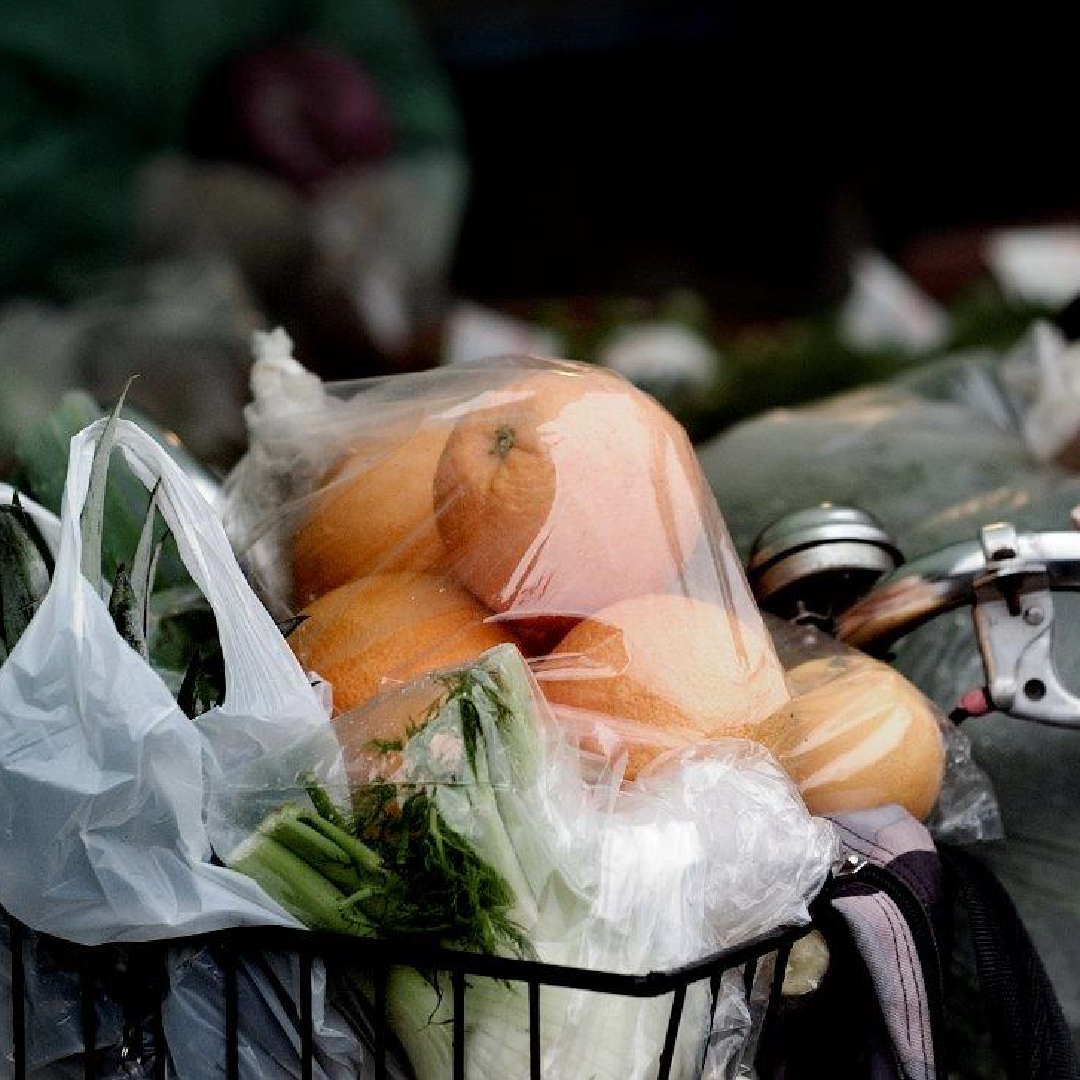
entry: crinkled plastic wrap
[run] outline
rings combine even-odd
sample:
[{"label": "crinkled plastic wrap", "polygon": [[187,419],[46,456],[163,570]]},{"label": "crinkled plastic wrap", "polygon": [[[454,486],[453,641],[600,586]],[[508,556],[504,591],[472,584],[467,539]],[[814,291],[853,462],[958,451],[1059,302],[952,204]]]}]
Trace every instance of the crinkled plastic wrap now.
[{"label": "crinkled plastic wrap", "polygon": [[325,386],[292,359],[288,340],[281,331],[260,338],[247,415],[251,447],[227,485],[223,511],[228,531],[271,610],[278,616],[307,615],[289,640],[305,668],[332,683],[337,712],[355,708],[387,686],[475,656],[499,643],[516,643],[530,659],[547,699],[559,718],[632,778],[660,753],[716,736],[759,736],[755,727],[788,699],[783,676],[739,563],[683,428],[651,398],[612,372],[593,366],[527,357],[506,357],[416,374]]},{"label": "crinkled plastic wrap", "polygon": [[[789,698],[783,672],[686,435],[656,403],[616,375],[588,365],[512,356],[414,375],[325,387],[291,358],[288,339],[279,333],[261,338],[248,411],[250,449],[227,485],[223,513],[235,546],[275,615],[304,617],[288,639],[305,669],[330,683],[351,804],[331,807],[311,781],[283,791],[241,771],[233,774],[234,796],[262,815],[261,827],[227,858],[308,925],[366,936],[419,933],[460,948],[510,951],[552,962],[631,974],[668,968],[807,916],[806,905],[823,883],[835,849],[831,827],[810,814],[765,746],[769,722]],[[629,1080],[653,1076],[668,1022],[671,1000],[639,1001],[544,987],[540,1001],[544,1075]],[[470,1076],[519,1076],[528,1072],[528,1002],[525,988],[475,978],[467,991],[466,1058]],[[450,988],[414,970],[397,969],[386,992],[391,1024],[419,1080],[440,1080],[451,1071]],[[709,1030],[709,989],[702,985],[689,992],[672,1075],[697,1076]],[[308,775],[324,776],[334,764],[313,750]],[[738,1056],[716,1050],[714,1076]],[[730,999],[719,1015],[746,1014]],[[369,993],[360,972],[345,982]]]},{"label": "crinkled plastic wrap", "polygon": [[[1006,357],[966,356],[943,361],[901,381],[848,394],[803,409],[770,413],[733,429],[704,448],[701,458],[740,551],[746,552],[758,531],[782,514],[824,500],[860,506],[878,517],[910,558],[946,544],[974,539],[982,525],[1004,519],[1023,529],[1067,529],[1071,509],[1080,503],[1080,475],[1047,460],[1046,446],[1031,443],[1040,411],[1053,410],[1053,422],[1042,432],[1056,435],[1055,459],[1068,459],[1068,433],[1080,430],[1072,386],[1075,349],[1047,359],[1056,335],[1035,327],[1030,336]],[[949,751],[966,761],[969,740],[973,759],[989,775],[1000,809],[1006,842],[981,849],[1015,899],[1045,961],[1074,1032],[1080,1033],[1080,818],[1075,778],[1080,770],[1080,735],[995,714],[968,721]],[[948,713],[966,693],[986,681],[968,609],[944,614],[902,640],[895,649],[895,666]],[[1080,687],[1080,603],[1071,594],[1055,596],[1055,659],[1066,686]],[[1053,393],[1057,383],[1069,384],[1069,393]]]},{"label": "crinkled plastic wrap", "polygon": [[787,741],[777,749],[777,757],[796,782],[809,808],[815,813],[830,814],[897,803],[928,824],[937,838],[955,843],[1001,836],[1000,816],[985,773],[972,759],[969,741],[920,690],[896,670],[808,626],[796,625],[769,617],[767,621],[794,696],[788,708],[794,720]]},{"label": "crinkled plastic wrap", "polygon": [[[505,906],[487,909],[483,919],[515,929],[495,938],[498,950],[556,963],[624,973],[667,969],[808,918],[807,904],[822,886],[837,849],[831,825],[809,814],[790,780],[765,749],[744,739],[712,740],[653,759],[629,784],[616,772],[597,772],[597,756],[554,717],[516,646],[501,644],[471,663],[392,689],[335,721],[356,807],[381,799],[377,815],[354,825],[354,834],[380,855],[379,874],[393,866],[393,846],[378,835],[411,820],[410,844],[424,846],[424,829],[437,833],[439,848],[471,851],[474,877],[483,866],[509,887]],[[668,1023],[671,999],[642,1000],[546,987],[541,992],[541,1050],[545,1077],[629,1080],[653,1077]],[[279,843],[314,865],[325,866],[324,855],[311,859],[307,842],[279,828],[281,810],[269,812],[265,829],[230,860],[310,925],[372,933],[371,920],[395,920],[394,904],[409,918],[415,880],[402,896],[373,877],[352,894],[353,925],[337,926],[342,904],[327,907],[319,894],[281,885]],[[470,1077],[525,1076],[529,1060],[528,998],[525,986],[470,978],[466,997],[465,1052]],[[451,987],[440,978],[408,969],[393,969],[387,991],[388,1020],[419,1080],[441,1080],[452,1067]],[[710,1031],[708,981],[689,988],[672,1075],[696,1078]],[[744,1012],[741,979],[726,983],[718,1015],[723,1023]],[[276,792],[279,807],[299,806],[308,800],[300,789]],[[324,825],[338,814],[323,808],[319,828],[347,849],[353,843]],[[464,925],[439,940],[459,948],[474,930]],[[425,897],[441,896],[444,880],[434,878]],[[410,800],[423,799],[422,816],[410,811]],[[738,1055],[715,1053],[729,1064]],[[363,972],[352,981],[363,990]]]}]

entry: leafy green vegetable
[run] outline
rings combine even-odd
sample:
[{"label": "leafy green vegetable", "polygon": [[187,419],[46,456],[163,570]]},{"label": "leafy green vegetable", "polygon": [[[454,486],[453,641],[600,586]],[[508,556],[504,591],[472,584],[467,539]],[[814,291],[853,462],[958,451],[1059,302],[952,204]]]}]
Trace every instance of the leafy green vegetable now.
[{"label": "leafy green vegetable", "polygon": [[82,543],[81,572],[98,593],[102,594],[102,537],[104,525],[105,499],[109,467],[116,436],[116,427],[125,398],[131,384],[129,380],[109,416],[101,436],[95,447],[91,465],[89,485],[81,519]]},{"label": "leafy green vegetable", "polygon": [[[13,483],[43,506],[59,516],[67,468],[70,440],[79,431],[102,416],[103,412],[90,396],[80,391],[72,391],[63,396],[55,409],[24,436],[17,449]],[[103,576],[111,581],[119,564],[132,565],[132,556],[145,520],[147,490],[119,455],[111,463],[105,501],[101,551]],[[157,578],[160,589],[191,585],[191,580],[181,560],[174,540],[170,537],[165,541]],[[166,439],[155,435],[162,446],[186,467],[189,461]],[[122,415],[155,434],[144,418],[130,408],[124,408]],[[158,519],[155,526],[155,539],[166,537],[164,522]]]},{"label": "leafy green vegetable", "polygon": [[[364,814],[349,828],[322,814],[288,803],[265,820],[253,838],[230,857],[229,866],[254,878],[284,906],[309,926],[364,936],[427,938],[450,941],[461,947],[493,952],[503,943],[520,952],[528,952],[528,944],[507,915],[515,900],[506,882],[480,858],[468,840],[448,827],[428,795],[415,791],[398,804],[396,791],[388,785],[379,807],[375,831],[361,840],[356,831],[359,823],[374,820]],[[304,871],[292,880],[286,875],[301,862]]]},{"label": "leafy green vegetable", "polygon": [[[481,952],[495,952],[504,947],[520,955],[531,955],[531,946],[512,917],[517,895],[505,877],[481,856],[465,832],[450,825],[438,805],[438,785],[374,782],[356,790],[350,813],[336,808],[327,793],[309,776],[302,778],[314,811],[288,803],[265,819],[256,834],[228,860],[230,866],[252,877],[307,925],[360,935],[430,939]],[[469,771],[453,778],[466,786],[475,780],[477,759],[483,736],[473,694],[495,694],[495,684],[478,669],[468,669],[445,680],[445,692],[409,730],[414,739],[427,729],[456,739],[458,747],[469,747],[462,758]],[[306,869],[294,880],[285,881],[286,871],[294,866],[299,859]],[[506,716],[505,704],[498,700],[492,704],[497,715]]]},{"label": "leafy green vegetable", "polygon": [[15,516],[22,528],[34,543],[46,565],[47,570],[50,580],[54,569],[54,562],[50,549],[33,517],[28,514],[23,506],[19,489],[14,489],[9,509]]},{"label": "leafy green vegetable", "polygon": [[225,675],[223,654],[215,635],[212,639],[197,642],[177,693],[177,702],[183,712],[190,717],[196,717],[221,704],[225,693]]},{"label": "leafy green vegetable", "polygon": [[[633,858],[638,831],[664,840],[634,814],[617,820],[584,789],[577,758],[549,741],[528,667],[515,646],[498,646],[458,671],[421,680],[370,705],[380,730],[401,730],[401,737],[355,748],[375,755],[375,778],[353,790],[348,808],[339,806],[309,777],[300,779],[312,805],[301,805],[302,796],[275,810],[225,863],[250,875],[303,923],[361,935],[410,936],[457,947],[623,971],[664,963],[665,938],[705,932],[703,922],[676,914],[677,928],[665,925],[672,886],[685,881],[684,846],[676,843],[674,863],[644,854],[640,865]],[[655,1074],[670,1015],[671,997],[643,1001],[548,987],[540,995],[540,1039],[546,1075],[564,1080],[647,1080]],[[386,981],[386,1017],[418,1080],[443,1080],[452,1070],[451,988],[442,973],[393,966]],[[498,1080],[529,1075],[530,1002],[524,986],[476,977],[467,986],[466,1057],[470,1075]],[[710,997],[707,981],[689,990],[671,1077],[686,1080],[699,1073]],[[372,992],[368,972],[344,970],[339,1004]],[[350,722],[351,730],[363,729],[363,716]]]},{"label": "leafy green vegetable", "polygon": [[153,593],[154,581],[164,541],[155,541],[156,510],[161,481],[159,477],[151,492],[146,515],[132,562],[131,580],[137,615],[139,622],[145,657],[150,628],[150,598]]},{"label": "leafy green vegetable", "polygon": [[12,505],[0,506],[0,643],[3,647],[2,662],[18,641],[48,589],[51,573],[51,560],[16,495]]},{"label": "leafy green vegetable", "polygon": [[[224,673],[215,620],[207,602],[182,565],[176,545],[157,509],[160,491],[157,484],[149,496],[122,456],[111,454],[117,417],[122,414],[147,427],[143,418],[122,407],[122,400],[115,408],[96,450],[84,519],[83,567],[89,579],[109,595],[109,605],[120,632],[152,665],[174,694],[180,693],[186,675],[190,676],[186,705],[191,716],[220,703],[224,695]],[[53,413],[22,441],[16,470],[25,490],[47,509],[60,513],[71,436],[103,415],[86,393],[74,392],[65,395]],[[32,520],[16,507],[24,531],[31,537],[46,568],[45,586],[52,573],[52,559]],[[0,583],[10,591],[20,586],[7,563],[0,559]],[[192,467],[189,460],[165,437],[158,439],[185,468]],[[24,573],[26,553],[22,548],[13,570]],[[8,604],[13,613],[21,605],[15,598]]]},{"label": "leafy green vegetable", "polygon": [[138,601],[127,569],[122,566],[116,572],[109,598],[108,608],[118,632],[131,648],[138,652],[145,658],[147,654],[146,640]]}]

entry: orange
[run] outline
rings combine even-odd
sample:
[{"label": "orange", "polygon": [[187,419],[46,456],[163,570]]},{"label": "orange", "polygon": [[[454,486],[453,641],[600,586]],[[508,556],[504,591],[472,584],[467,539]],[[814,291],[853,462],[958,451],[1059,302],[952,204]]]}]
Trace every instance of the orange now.
[{"label": "orange", "polygon": [[334,467],[293,539],[294,599],[304,605],[339,585],[378,571],[431,570],[441,563],[444,554],[433,514],[432,489],[435,470],[446,440],[447,431],[422,427],[397,443],[357,446]]},{"label": "orange", "polygon": [[646,595],[617,603],[575,626],[536,673],[541,687],[560,721],[584,732],[589,743],[624,745],[628,752],[627,778],[632,779],[644,765],[663,750],[723,735],[756,738],[756,725],[789,700],[783,674],[764,627],[754,614],[741,619],[716,605],[677,595]]},{"label": "orange", "polygon": [[515,619],[567,628],[575,621],[630,596],[662,591],[677,582],[701,536],[703,484],[695,455],[682,427],[651,398],[614,375],[586,366],[566,365],[558,370],[534,373],[487,395],[490,402],[460,418],[450,433],[435,474],[434,497],[439,527],[452,571],[488,608]]},{"label": "orange", "polygon": [[484,621],[488,615],[468,592],[445,574],[393,572],[373,575],[339,587],[310,604],[303,613],[309,617],[289,636],[289,642],[304,668],[317,673],[332,684],[335,714],[351,710],[379,692],[385,680],[410,680],[434,669],[467,662],[493,646],[513,640],[504,628]]},{"label": "orange", "polygon": [[881,662],[853,653],[805,662],[788,673],[789,686],[796,697],[764,725],[770,731],[765,740],[798,786],[810,811],[821,814],[871,808],[896,803],[921,820],[929,814],[941,789],[944,770],[944,743],[933,705],[900,674]]}]

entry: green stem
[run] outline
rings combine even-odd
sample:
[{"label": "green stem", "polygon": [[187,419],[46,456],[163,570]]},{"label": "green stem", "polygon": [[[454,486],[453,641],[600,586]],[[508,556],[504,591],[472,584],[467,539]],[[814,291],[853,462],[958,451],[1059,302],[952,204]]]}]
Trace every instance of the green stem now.
[{"label": "green stem", "polygon": [[382,860],[372,849],[350,833],[319,815],[302,811],[298,817],[306,825],[337,846],[349,857],[356,868],[366,874],[381,874],[383,870]]},{"label": "green stem", "polygon": [[303,859],[275,840],[262,833],[257,833],[228,860],[231,868],[252,878],[274,899],[299,920],[311,928],[361,936],[373,936],[374,930],[370,923],[350,907],[344,893]]},{"label": "green stem", "polygon": [[260,826],[259,832],[284,847],[345,892],[353,892],[364,884],[348,851],[313,827],[306,812],[293,805],[287,805],[270,815]]}]

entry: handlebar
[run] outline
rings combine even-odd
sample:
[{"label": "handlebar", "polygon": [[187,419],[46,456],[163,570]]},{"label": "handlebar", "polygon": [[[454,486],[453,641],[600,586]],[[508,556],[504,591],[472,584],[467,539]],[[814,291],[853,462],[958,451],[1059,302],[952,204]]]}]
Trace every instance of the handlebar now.
[{"label": "handlebar", "polygon": [[[870,650],[886,647],[938,615],[976,602],[975,583],[990,568],[982,541],[963,541],[923,556],[903,566],[879,582],[869,593],[837,616],[835,622],[836,636],[851,645]],[[1060,591],[1080,591],[1080,533],[1072,531],[1015,533],[1017,542],[1014,558],[1028,568],[1044,568],[1051,588]]]},{"label": "handlebar", "polygon": [[[860,511],[828,505],[790,515],[766,529],[755,545],[748,570],[764,609],[825,624],[839,640],[870,652],[886,651],[891,644],[942,613],[970,605],[987,681],[983,699],[990,706],[1020,718],[1058,726],[1080,728],[1080,698],[1063,686],[1054,665],[1051,647],[1054,591],[1080,591],[1080,531],[1018,532],[1006,522],[985,527],[977,540],[956,543],[897,568],[887,557],[896,550],[878,523]],[[813,606],[825,596],[831,606],[824,614]],[[881,577],[883,562],[889,570]]]}]

